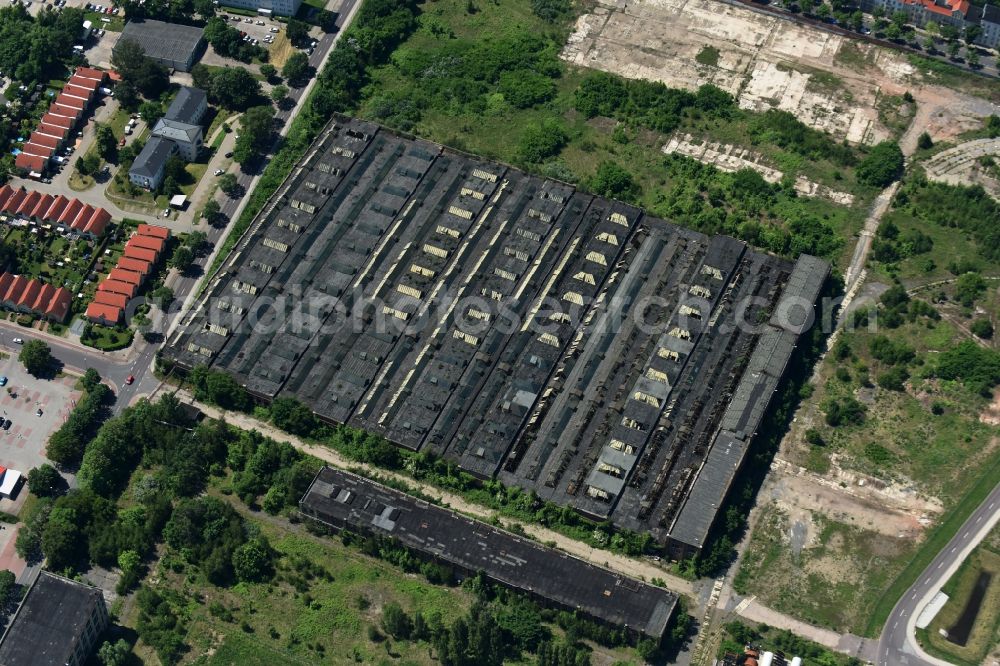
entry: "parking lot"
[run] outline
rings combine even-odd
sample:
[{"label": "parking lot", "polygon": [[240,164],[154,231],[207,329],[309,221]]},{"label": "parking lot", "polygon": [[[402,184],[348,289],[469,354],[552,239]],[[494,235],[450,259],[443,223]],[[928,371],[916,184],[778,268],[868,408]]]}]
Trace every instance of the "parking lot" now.
[{"label": "parking lot", "polygon": [[[28,374],[17,359],[16,354],[10,354],[8,358],[0,360],[0,375],[7,377],[7,385],[0,389],[0,416],[12,422],[9,429],[0,429],[0,465],[25,473],[45,462],[44,451],[50,435],[65,421],[80,395],[80,391],[75,389],[76,377],[69,376],[52,379],[38,379]],[[23,490],[15,500],[0,500],[0,510],[15,513],[26,494]],[[36,415],[41,409],[41,416]]]}]

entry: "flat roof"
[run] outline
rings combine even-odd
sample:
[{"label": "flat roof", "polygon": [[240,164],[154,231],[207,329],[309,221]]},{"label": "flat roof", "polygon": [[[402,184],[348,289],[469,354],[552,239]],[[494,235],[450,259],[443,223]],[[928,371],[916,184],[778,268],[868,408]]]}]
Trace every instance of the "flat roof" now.
[{"label": "flat roof", "polygon": [[560,608],[579,611],[590,617],[614,626],[625,627],[655,639],[662,638],[674,610],[678,598],[668,591],[591,564],[562,552],[412,497],[351,473],[326,467],[317,474],[300,504],[304,513],[332,525],[390,537],[407,547],[457,568],[467,574],[481,571],[493,581],[540,598]]},{"label": "flat roof", "polygon": [[0,642],[0,666],[48,666],[69,663],[78,639],[84,631],[97,606],[105,603],[100,589],[64,578],[43,570],[28,591]]}]

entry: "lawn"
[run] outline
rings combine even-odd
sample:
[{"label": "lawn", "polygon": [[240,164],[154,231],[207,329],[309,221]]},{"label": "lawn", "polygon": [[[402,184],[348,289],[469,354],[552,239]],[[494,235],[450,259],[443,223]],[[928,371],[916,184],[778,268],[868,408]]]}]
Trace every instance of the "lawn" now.
[{"label": "lawn", "polygon": [[269,53],[269,62],[273,65],[280,71],[290,56],[297,51],[288,38],[286,33],[283,29],[281,32],[274,34],[275,39],[272,44],[268,47]]},{"label": "lawn", "polygon": [[[94,12],[85,12],[84,19],[91,21],[94,29],[102,29],[113,32],[122,32],[125,22],[123,16],[120,14],[117,16]],[[107,24],[101,21],[106,18],[111,20]]]},{"label": "lawn", "polygon": [[[996,545],[1000,540],[1000,527],[996,527],[985,541],[978,546],[942,590],[949,596],[949,600],[925,631],[918,631],[918,635],[924,648],[958,666],[974,666],[982,663],[989,651],[997,645],[997,633],[1000,629],[1000,548]],[[939,631],[951,628],[962,613],[980,574],[985,571],[993,575],[966,646],[961,646],[947,639]]]},{"label": "lawn", "polygon": [[96,324],[90,324],[90,336],[81,336],[81,342],[86,345],[102,351],[113,351],[126,348],[131,345],[133,339],[134,333],[131,329],[120,330],[103,326]]},{"label": "lawn", "polygon": [[[169,556],[158,565],[158,583],[184,596],[189,656],[184,662],[214,666],[242,666],[264,664],[374,663],[387,658],[387,644],[371,642],[366,631],[369,626],[379,627],[382,606],[394,601],[410,612],[419,610],[426,616],[437,615],[447,623],[469,610],[473,596],[464,590],[429,584],[422,576],[406,574],[392,564],[366,556],[354,547],[344,546],[338,537],[323,537],[310,534],[302,524],[292,525],[285,520],[254,513],[236,500],[232,503],[261,529],[279,554],[278,575],[272,584],[239,584],[224,589],[203,581],[201,573]],[[391,652],[406,664],[435,664],[425,644],[391,640]],[[141,643],[137,653],[146,654]],[[302,574],[310,567],[314,574]]]}]

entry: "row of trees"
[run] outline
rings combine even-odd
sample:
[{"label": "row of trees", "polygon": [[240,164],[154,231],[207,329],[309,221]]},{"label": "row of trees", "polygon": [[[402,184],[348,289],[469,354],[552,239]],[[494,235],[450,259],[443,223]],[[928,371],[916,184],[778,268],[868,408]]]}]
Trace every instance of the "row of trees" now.
[{"label": "row of trees", "polygon": [[81,381],[84,393],[64,423],[51,435],[46,450],[46,457],[60,466],[71,467],[81,462],[88,443],[98,430],[102,422],[107,416],[112,393],[109,387],[101,383],[99,374],[94,369],[88,369]]}]

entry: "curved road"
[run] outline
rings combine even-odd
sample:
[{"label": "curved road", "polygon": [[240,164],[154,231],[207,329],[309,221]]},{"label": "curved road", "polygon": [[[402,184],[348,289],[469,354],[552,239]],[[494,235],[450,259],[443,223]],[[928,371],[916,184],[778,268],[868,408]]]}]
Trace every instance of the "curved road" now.
[{"label": "curved road", "polygon": [[948,662],[928,655],[918,645],[914,636],[916,619],[920,612],[953,574],[972,551],[1000,519],[1000,481],[980,506],[976,508],[952,539],[921,574],[916,583],[907,590],[892,611],[884,627],[879,640],[876,662],[877,666],[948,666]]}]

